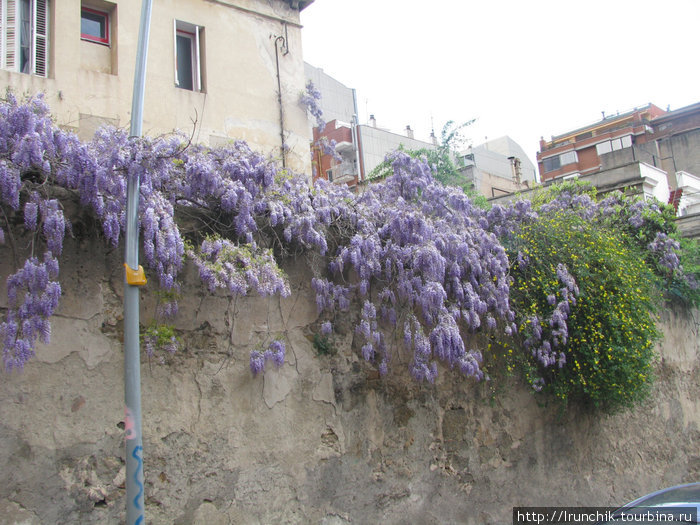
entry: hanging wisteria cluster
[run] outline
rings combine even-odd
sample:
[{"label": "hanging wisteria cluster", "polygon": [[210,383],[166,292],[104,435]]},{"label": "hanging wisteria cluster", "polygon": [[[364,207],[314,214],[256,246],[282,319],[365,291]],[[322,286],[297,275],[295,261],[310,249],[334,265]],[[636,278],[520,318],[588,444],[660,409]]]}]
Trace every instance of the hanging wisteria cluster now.
[{"label": "hanging wisteria cluster", "polygon": [[[524,324],[528,329],[528,335],[523,342],[525,349],[530,351],[535,359],[544,367],[550,367],[557,364],[560,369],[566,364],[566,356],[562,349],[566,344],[568,339],[568,327],[567,320],[572,307],[576,305],[576,298],[579,294],[579,288],[565,265],[560,263],[556,268],[557,283],[561,286],[558,291],[547,296],[547,304],[553,308],[547,319],[542,319],[536,314],[531,315]],[[527,263],[519,262],[518,268],[523,269],[527,267]],[[543,332],[542,322],[547,326],[547,331]]]},{"label": "hanging wisteria cluster", "polygon": [[[58,201],[40,192],[45,177],[40,174],[51,171],[50,159],[62,153],[68,145],[68,141],[56,140],[52,123],[48,118],[46,109],[39,99],[25,105],[18,105],[11,96],[6,103],[0,105],[0,204],[4,210],[5,224],[0,227],[0,239],[4,242],[12,235],[11,229],[13,215],[22,215],[21,222],[27,230],[43,237],[45,241],[45,249],[35,249],[17,271],[7,278],[8,307],[5,319],[0,325],[0,336],[3,346],[3,362],[7,370],[22,368],[25,362],[34,355],[34,349],[37,339],[47,343],[50,339],[50,326],[49,319],[58,305],[61,289],[57,279],[59,266],[56,257],[61,254],[67,224]],[[25,185],[23,176],[27,173],[38,174]],[[27,191],[25,186],[36,187],[37,191]]]},{"label": "hanging wisteria cluster", "polygon": [[[517,248],[517,234],[522,228],[554,213],[574,213],[587,221],[618,222],[617,228],[644,229],[657,211],[648,203],[630,204],[618,194],[596,203],[589,195],[564,192],[534,212],[529,200],[482,210],[461,191],[436,183],[429,163],[398,151],[391,157],[392,175],[355,196],[344,186],[320,181],[312,188],[304,177],[291,174],[240,142],[214,149],[190,144],[181,136],[130,139],[124,131],[105,127],[87,144],[52,125],[47,107],[41,96],[21,104],[10,94],[0,105],[0,206],[5,213],[0,238],[12,247],[12,234],[23,227],[33,238],[27,259],[8,279],[8,306],[0,331],[5,369],[21,368],[32,355],[37,340],[49,342],[51,317],[59,301],[58,262],[66,232],[72,231],[55,190],[72,192],[99,221],[106,240],[116,247],[123,233],[127,178],[140,176],[140,226],[146,265],[162,290],[170,294],[160,313],[174,314],[179,275],[189,257],[209,290],[220,288],[232,294],[289,295],[289,286],[276,261],[282,256],[312,252],[324,262],[312,280],[324,337],[332,334],[338,318],[351,318],[358,352],[386,375],[399,348],[410,348],[409,372],[418,380],[435,381],[439,362],[477,380],[483,377],[481,350],[466,346],[464,335],[478,332],[498,339],[524,337],[524,344],[544,367],[565,367],[567,359],[562,350],[569,338],[568,319],[577,303],[578,285],[565,264],[558,264],[546,316],[513,311],[511,271],[527,268],[529,255]],[[654,232],[644,247],[668,272],[679,272],[678,245],[663,232]],[[266,362],[284,363],[285,343],[274,340],[267,349],[252,351],[249,364],[254,374],[264,371]],[[312,86],[307,91],[310,102],[318,101]],[[168,350],[174,349],[175,337],[167,338]]]},{"label": "hanging wisteria cluster", "polygon": [[311,80],[309,80],[306,85],[305,90],[300,97],[300,101],[309,111],[316,121],[316,125],[321,133],[325,128],[325,123],[322,110],[320,106],[321,94],[319,90],[315,86]]},{"label": "hanging wisteria cluster", "polygon": [[253,375],[257,375],[259,373],[264,373],[265,369],[265,365],[268,361],[272,361],[275,366],[279,368],[284,364],[285,356],[285,345],[283,341],[279,340],[273,340],[265,351],[257,350],[253,350],[250,354],[250,368]]},{"label": "hanging wisteria cluster", "polygon": [[[360,300],[363,304],[355,332],[361,340],[361,353],[366,360],[377,362],[380,373],[387,373],[393,346],[403,344],[414,351],[409,371],[417,380],[435,381],[438,360],[470,376],[482,378],[480,351],[465,348],[462,331],[495,330],[500,326],[513,333],[515,315],[509,305],[508,260],[504,249],[489,227],[504,228],[513,216],[530,216],[527,205],[505,208],[497,207],[489,214],[477,207],[460,191],[435,183],[431,169],[424,160],[416,159],[397,151],[392,158],[393,175],[381,183],[370,186],[353,204],[353,215],[356,228],[330,259],[328,277],[313,280],[319,310],[330,318],[349,308],[352,300]],[[386,335],[399,333],[404,337]]]},{"label": "hanging wisteria cluster", "polygon": [[[258,244],[260,229],[280,230],[280,242],[325,250],[325,237],[314,227],[315,215],[311,202],[311,189],[299,178],[281,175],[273,163],[241,142],[215,150],[189,145],[182,136],[130,139],[122,129],[102,128],[90,143],[81,143],[75,136],[54,126],[42,96],[20,104],[11,93],[0,104],[0,201],[6,220],[0,228],[0,236],[4,242],[14,226],[21,224],[34,235],[30,254],[22,267],[8,279],[11,296],[4,322],[0,325],[5,369],[21,368],[33,353],[37,336],[48,343],[50,335],[49,318],[56,307],[61,290],[56,280],[64,236],[71,226],[53,192],[59,188],[71,191],[100,222],[106,240],[116,246],[125,228],[125,196],[128,177],[140,176],[140,223],[145,262],[164,291],[178,292],[178,277],[187,255],[194,260],[209,288],[222,287],[234,293],[289,294],[288,286],[268,248]],[[205,226],[188,235],[200,247],[186,249],[185,236],[176,222],[176,210],[199,217]],[[162,305],[161,312],[176,313],[175,304]],[[212,238],[217,231],[228,238]]]}]

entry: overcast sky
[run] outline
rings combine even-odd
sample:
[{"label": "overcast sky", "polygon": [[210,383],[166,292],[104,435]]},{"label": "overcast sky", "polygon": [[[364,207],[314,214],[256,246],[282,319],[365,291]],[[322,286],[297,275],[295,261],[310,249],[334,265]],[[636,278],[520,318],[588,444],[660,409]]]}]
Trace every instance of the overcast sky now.
[{"label": "overcast sky", "polygon": [[370,113],[376,115],[378,125],[400,133],[409,123],[419,139],[428,140],[432,118],[437,136],[447,120],[461,122],[478,119],[466,132],[473,145],[508,134],[524,148],[534,162],[540,136],[549,137],[601,120],[603,110],[609,115],[651,102],[664,109],[676,109],[700,101],[700,0],[530,0],[422,0],[316,0],[301,14],[304,60],[357,91],[360,122],[366,122]]}]

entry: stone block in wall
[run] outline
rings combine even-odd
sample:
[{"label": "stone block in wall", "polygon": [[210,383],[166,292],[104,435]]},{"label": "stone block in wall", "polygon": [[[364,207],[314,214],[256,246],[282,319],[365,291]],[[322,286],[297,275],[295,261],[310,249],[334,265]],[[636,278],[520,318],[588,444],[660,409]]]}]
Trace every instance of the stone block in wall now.
[{"label": "stone block in wall", "polygon": [[92,369],[98,366],[102,361],[111,359],[115,353],[115,348],[120,343],[100,333],[100,319],[88,321],[74,318],[54,316],[51,319],[51,340],[49,344],[38,343],[36,350],[36,360],[45,363],[57,363],[75,352],[84,362],[88,369]]}]

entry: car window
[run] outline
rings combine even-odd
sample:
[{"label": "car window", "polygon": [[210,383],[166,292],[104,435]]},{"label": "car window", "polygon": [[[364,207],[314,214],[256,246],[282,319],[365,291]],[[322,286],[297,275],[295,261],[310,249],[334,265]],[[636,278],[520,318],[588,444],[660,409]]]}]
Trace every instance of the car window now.
[{"label": "car window", "polygon": [[667,503],[690,502],[695,503],[700,502],[700,484],[696,484],[691,486],[686,486],[663,492],[645,499],[639,503],[640,505],[649,506],[657,505]]}]

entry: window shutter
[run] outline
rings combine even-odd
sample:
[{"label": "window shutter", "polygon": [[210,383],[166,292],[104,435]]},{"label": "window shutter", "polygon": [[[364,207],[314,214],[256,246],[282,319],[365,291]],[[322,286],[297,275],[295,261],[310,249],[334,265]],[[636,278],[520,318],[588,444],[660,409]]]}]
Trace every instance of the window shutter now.
[{"label": "window shutter", "polygon": [[6,23],[5,20],[5,16],[6,6],[4,0],[0,0],[0,68],[5,68],[5,63],[5,27]]},{"label": "window shutter", "polygon": [[175,84],[177,86],[179,86],[178,68],[177,66],[178,62],[177,57],[177,20],[173,20],[173,44],[174,62]]},{"label": "window shutter", "polygon": [[48,0],[36,0],[34,16],[34,50],[33,57],[34,63],[32,69],[34,74],[44,77],[47,77],[48,65]]},{"label": "window shutter", "polygon": [[4,49],[2,60],[4,68],[10,70],[16,70],[17,43],[17,39],[16,35],[17,31],[17,5],[16,0],[5,0],[4,5],[5,9],[4,13],[3,27],[4,33],[3,37]]}]

